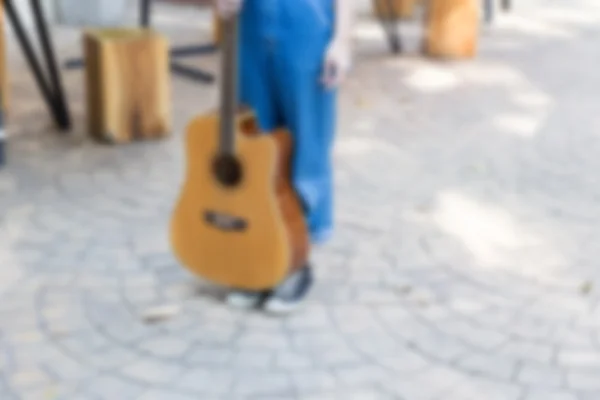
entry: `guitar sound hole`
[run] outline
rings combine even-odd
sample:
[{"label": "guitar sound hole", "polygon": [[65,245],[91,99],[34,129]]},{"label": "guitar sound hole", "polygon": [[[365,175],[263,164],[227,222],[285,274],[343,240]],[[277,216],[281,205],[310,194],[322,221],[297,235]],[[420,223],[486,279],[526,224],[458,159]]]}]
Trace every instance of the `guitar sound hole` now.
[{"label": "guitar sound hole", "polygon": [[243,173],[242,172],[242,166],[235,156],[231,155],[220,155],[215,159],[214,166],[214,173],[219,182],[225,186],[230,187],[235,186],[241,182]]}]

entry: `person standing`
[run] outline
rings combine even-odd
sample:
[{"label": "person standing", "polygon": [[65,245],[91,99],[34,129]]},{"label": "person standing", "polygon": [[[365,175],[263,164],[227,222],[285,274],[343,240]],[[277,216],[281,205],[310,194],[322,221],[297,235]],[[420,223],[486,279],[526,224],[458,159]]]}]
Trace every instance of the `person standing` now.
[{"label": "person standing", "polygon": [[[254,109],[261,131],[268,132],[282,126],[290,131],[294,144],[294,158],[292,168],[292,182],[303,203],[312,245],[321,245],[329,239],[333,230],[333,174],[332,155],[336,126],[338,88],[349,71],[351,59],[351,27],[354,11],[354,0],[213,0],[220,18],[239,17],[239,66],[240,102]],[[232,289],[227,298],[229,305],[242,308],[254,308],[261,305],[266,312],[281,313],[293,311],[302,303],[313,284],[312,267],[308,265],[290,274],[281,285],[268,291],[254,292]]]}]

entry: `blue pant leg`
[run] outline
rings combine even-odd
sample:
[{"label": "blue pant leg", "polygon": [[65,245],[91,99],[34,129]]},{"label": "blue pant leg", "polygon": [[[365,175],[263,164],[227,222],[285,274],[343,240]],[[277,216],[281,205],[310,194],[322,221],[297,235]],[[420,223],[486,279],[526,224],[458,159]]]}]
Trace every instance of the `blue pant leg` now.
[{"label": "blue pant leg", "polygon": [[[260,38],[256,35],[244,35],[244,31],[241,30],[239,50],[238,78],[239,86],[239,100],[241,104],[248,106],[253,110],[257,118],[260,129],[264,131],[272,131],[278,124],[278,118],[275,105],[273,82],[270,72],[271,67],[266,47]],[[243,20],[244,23],[253,24],[257,22]],[[246,27],[247,31],[252,27]]]},{"label": "blue pant leg", "polygon": [[307,218],[312,242],[317,245],[328,239],[333,229],[333,177],[332,154],[335,131],[337,92],[324,88],[321,82],[322,61],[329,37],[314,38],[286,37],[280,37],[276,50],[275,76],[277,80],[277,98],[281,105],[285,124],[289,128],[294,140],[293,182],[307,209]]}]

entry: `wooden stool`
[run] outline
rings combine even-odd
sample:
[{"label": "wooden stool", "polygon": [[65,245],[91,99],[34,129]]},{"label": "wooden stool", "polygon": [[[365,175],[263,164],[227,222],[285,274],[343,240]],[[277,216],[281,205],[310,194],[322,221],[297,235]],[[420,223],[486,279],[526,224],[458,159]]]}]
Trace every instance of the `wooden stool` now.
[{"label": "wooden stool", "polygon": [[479,0],[429,0],[426,21],[426,32],[424,42],[424,50],[426,54],[437,57],[458,58],[472,58],[476,55],[479,29]]},{"label": "wooden stool", "polygon": [[168,43],[164,37],[150,29],[132,28],[130,29],[97,29],[87,31],[84,36],[84,48],[86,72],[88,123],[89,134],[94,138],[112,143],[125,143],[140,139],[159,138],[169,136],[171,128],[171,109]]},{"label": "wooden stool", "polygon": [[222,35],[221,31],[222,29],[220,20],[216,12],[214,10],[213,13],[213,31],[212,33],[213,37],[213,41],[216,45],[220,45]]},{"label": "wooden stool", "polygon": [[404,19],[413,18],[416,7],[422,0],[372,0],[373,10],[375,17],[379,19],[384,19],[389,16],[389,6],[390,4],[394,7],[395,17]]}]

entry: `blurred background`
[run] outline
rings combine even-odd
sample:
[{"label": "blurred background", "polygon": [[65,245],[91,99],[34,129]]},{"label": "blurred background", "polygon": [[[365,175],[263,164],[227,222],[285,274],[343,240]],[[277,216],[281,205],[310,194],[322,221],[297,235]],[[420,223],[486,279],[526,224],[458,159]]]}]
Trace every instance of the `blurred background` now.
[{"label": "blurred background", "polygon": [[[142,0],[4,0],[0,72],[2,111],[0,186],[0,400],[53,400],[308,399],[491,400],[600,400],[599,222],[600,218],[600,97],[600,4],[595,0],[521,0],[510,3],[458,0],[437,8],[439,1],[398,1],[397,18],[387,20],[372,1],[362,0],[354,31],[354,66],[341,92],[336,150],[336,232],[330,244],[315,251],[317,284],[304,310],[285,319],[232,310],[221,303],[222,292],[188,273],[173,257],[168,240],[168,222],[184,176],[183,134],[190,119],[218,107],[218,31],[210,4],[191,1],[155,1],[145,19]],[[131,36],[140,39],[135,49],[127,47]],[[145,22],[155,33],[136,29]]]}]

